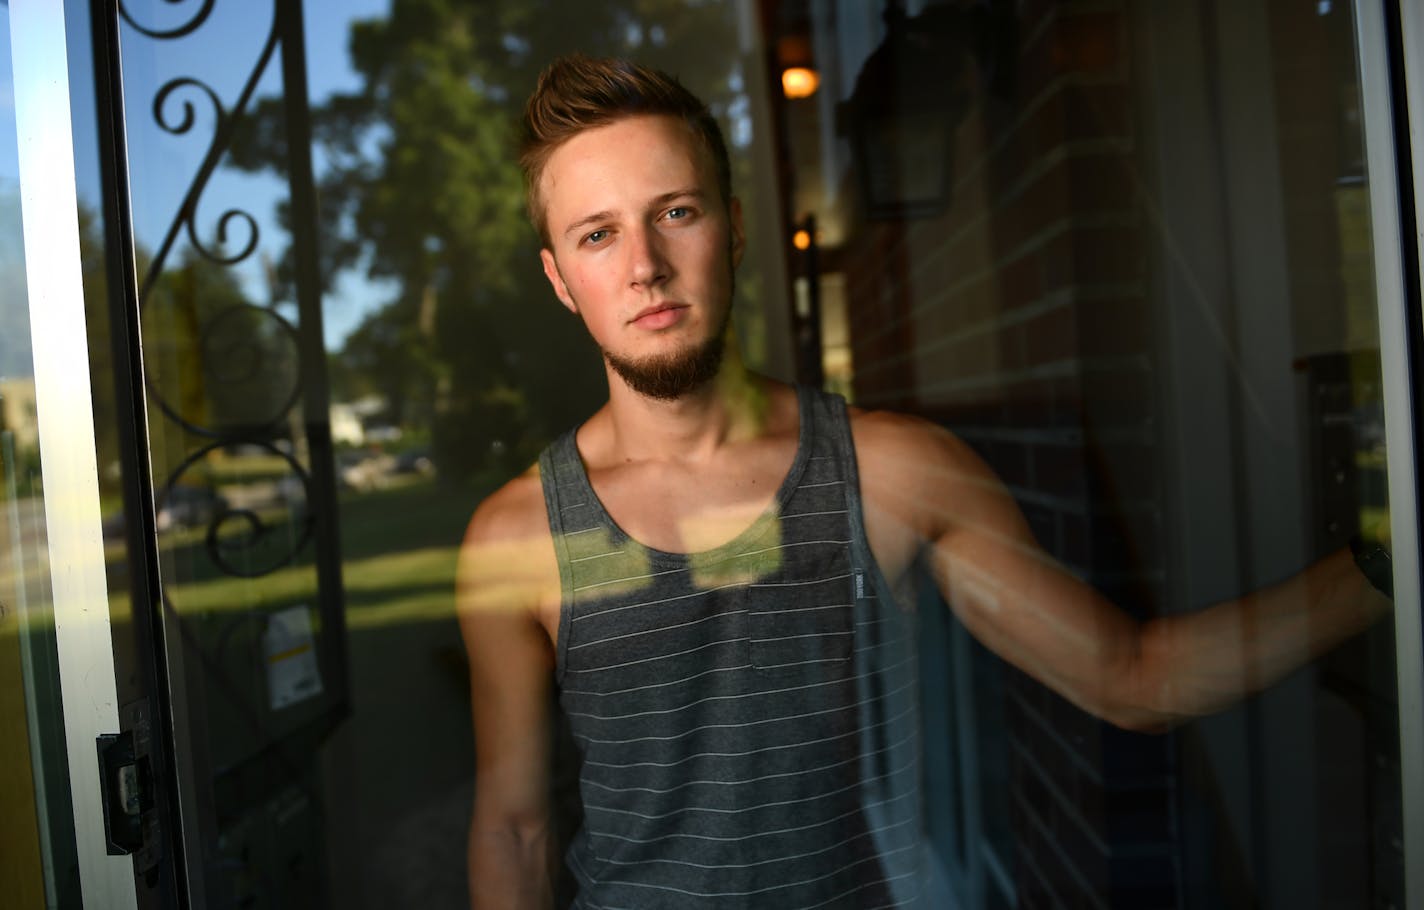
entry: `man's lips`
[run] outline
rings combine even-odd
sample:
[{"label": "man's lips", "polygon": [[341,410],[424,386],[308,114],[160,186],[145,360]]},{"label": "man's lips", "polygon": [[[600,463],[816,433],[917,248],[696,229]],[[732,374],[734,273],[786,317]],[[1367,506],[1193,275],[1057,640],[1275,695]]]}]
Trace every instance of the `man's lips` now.
[{"label": "man's lips", "polygon": [[654,330],[670,327],[682,319],[684,313],[687,309],[687,305],[674,303],[661,303],[641,309],[630,322],[641,329]]}]

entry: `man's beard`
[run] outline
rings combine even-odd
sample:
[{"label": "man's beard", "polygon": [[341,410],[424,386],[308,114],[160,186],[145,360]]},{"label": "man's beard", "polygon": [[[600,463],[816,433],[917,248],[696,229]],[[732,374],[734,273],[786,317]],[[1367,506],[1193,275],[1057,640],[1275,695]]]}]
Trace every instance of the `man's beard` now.
[{"label": "man's beard", "polygon": [[634,391],[648,398],[663,401],[676,400],[703,386],[717,375],[724,356],[727,332],[730,320],[730,306],[717,331],[709,338],[699,344],[665,354],[634,359],[621,357],[604,349],[603,356],[611,368]]}]

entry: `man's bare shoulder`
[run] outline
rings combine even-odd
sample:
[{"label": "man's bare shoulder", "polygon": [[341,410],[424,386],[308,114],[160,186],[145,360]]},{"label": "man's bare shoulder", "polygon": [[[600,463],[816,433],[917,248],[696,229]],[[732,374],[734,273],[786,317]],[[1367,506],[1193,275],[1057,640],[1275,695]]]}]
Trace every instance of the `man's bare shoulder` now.
[{"label": "man's bare shoulder", "polygon": [[480,503],[469,522],[461,548],[459,569],[460,603],[462,611],[517,607],[543,612],[551,596],[557,599],[558,569],[538,469],[534,466],[501,487]]},{"label": "man's bare shoulder", "polygon": [[974,469],[981,464],[972,450],[950,431],[923,418],[884,410],[868,410],[852,407],[848,409],[857,458],[863,472],[890,467],[903,471],[910,471],[912,476],[925,472],[936,475],[948,467]]},{"label": "man's bare shoulder", "polygon": [[483,500],[476,509],[469,523],[465,537],[466,547],[473,543],[480,545],[513,540],[532,540],[539,537],[549,537],[550,532],[539,469],[537,463],[507,482]]},{"label": "man's bare shoulder", "polygon": [[922,418],[885,411],[849,409],[863,497],[869,507],[886,510],[931,540],[952,524],[985,507],[1000,508],[1006,498],[1002,483],[974,450],[949,430]]}]

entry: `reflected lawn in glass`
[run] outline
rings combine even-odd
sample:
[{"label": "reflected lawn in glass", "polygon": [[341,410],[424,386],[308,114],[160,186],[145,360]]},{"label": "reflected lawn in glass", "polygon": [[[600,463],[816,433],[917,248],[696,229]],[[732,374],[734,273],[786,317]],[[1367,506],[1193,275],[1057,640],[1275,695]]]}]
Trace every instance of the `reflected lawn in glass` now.
[{"label": "reflected lawn in glass", "polygon": [[[447,488],[432,480],[414,479],[385,490],[344,495],[340,505],[343,570],[348,625],[354,629],[398,623],[453,618],[453,590],[457,548],[474,503],[480,499],[480,491],[472,487]],[[169,586],[170,601],[186,616],[254,609],[271,610],[288,604],[307,603],[315,596],[309,566],[298,564],[252,579],[223,577],[201,551],[205,546],[206,529],[194,528],[173,533],[172,564],[192,567],[192,577]]]}]

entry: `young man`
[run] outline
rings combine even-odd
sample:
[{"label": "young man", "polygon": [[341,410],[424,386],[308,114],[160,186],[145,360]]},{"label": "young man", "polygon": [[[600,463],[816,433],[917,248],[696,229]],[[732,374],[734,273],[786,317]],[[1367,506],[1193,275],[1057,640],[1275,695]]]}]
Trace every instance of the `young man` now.
[{"label": "young man", "polygon": [[1370,623],[1390,607],[1344,551],[1278,587],[1198,613],[1138,624],[1042,554],[1006,489],[968,448],[944,430],[910,417],[847,410],[838,398],[749,374],[729,337],[733,276],[744,247],[741,206],[731,192],[726,149],[707,108],[669,77],[628,63],[573,57],[549,67],[528,104],[523,162],[545,273],[559,301],[582,319],[606,361],[610,391],[606,405],[477,509],[462,549],[458,606],[472,669],[477,761],[469,877],[476,907],[548,907],[553,864],[549,811],[550,699],[557,693],[579,751],[585,820],[567,853],[580,907],[874,907],[915,905],[922,888],[912,615],[895,604],[920,575],[935,583],[970,631],[994,651],[1084,708],[1123,727],[1151,731],[1211,711],[1269,683]]}]

